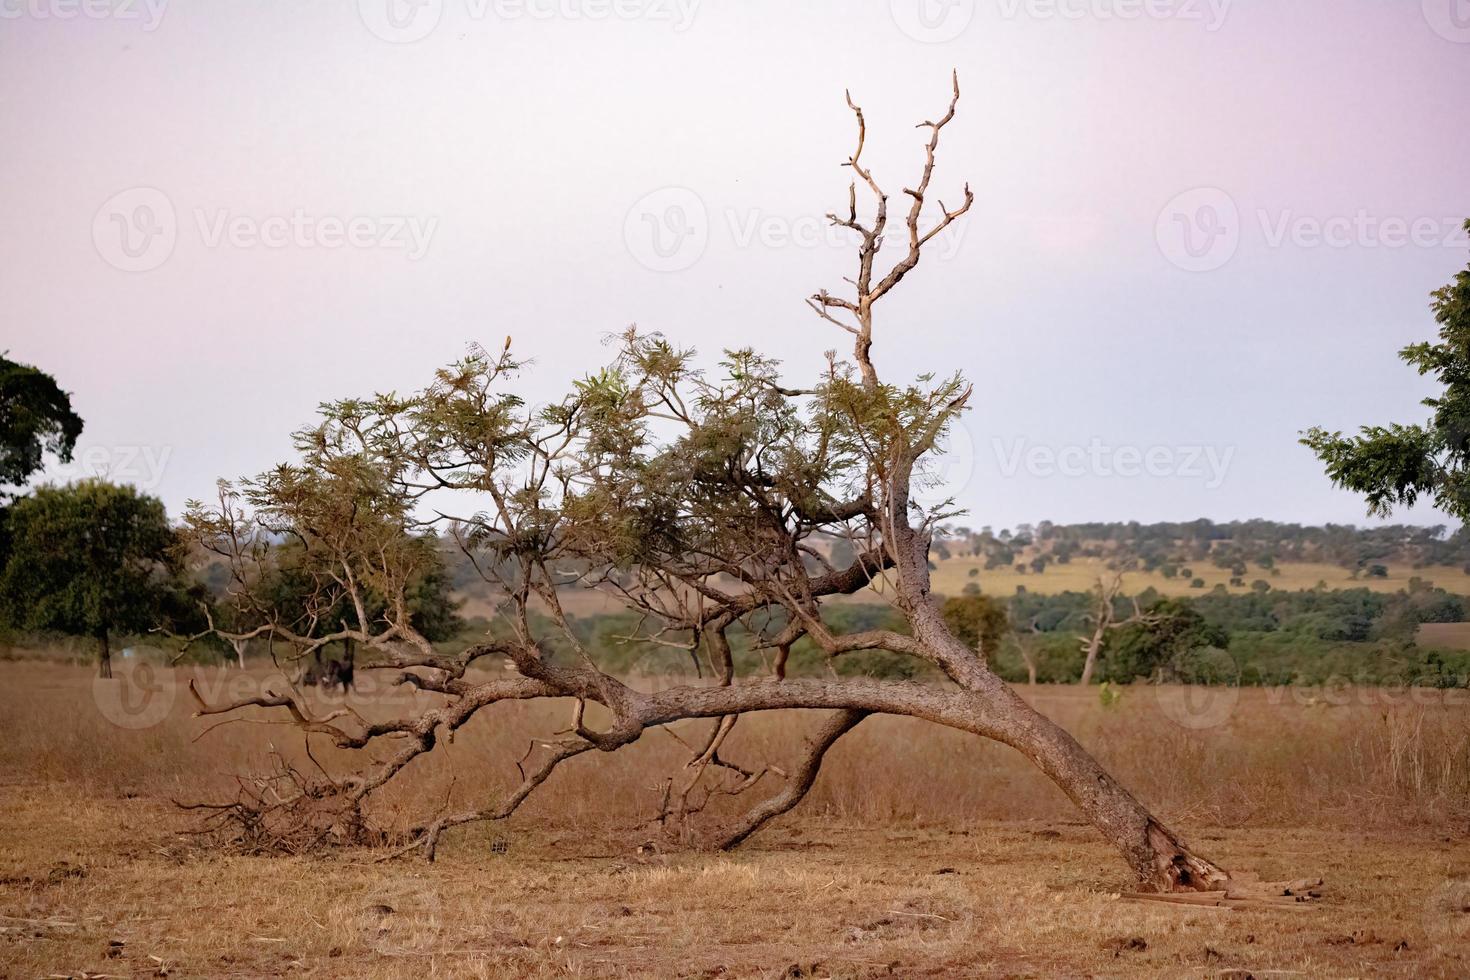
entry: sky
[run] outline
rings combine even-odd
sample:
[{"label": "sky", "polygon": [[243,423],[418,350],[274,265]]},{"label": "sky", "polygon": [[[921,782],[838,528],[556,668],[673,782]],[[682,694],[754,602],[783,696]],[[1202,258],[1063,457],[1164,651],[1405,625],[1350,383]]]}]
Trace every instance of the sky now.
[{"label": "sky", "polygon": [[[534,363],[527,394],[550,400],[605,359],[604,338],[633,323],[703,352],[750,345],[780,359],[793,382],[814,376],[848,337],[807,310],[804,296],[843,289],[855,252],[822,218],[845,203],[855,126],[842,94],[849,88],[868,118],[867,161],[896,202],[917,177],[926,133],[914,125],[944,112],[953,68],[963,88],[957,118],[945,131],[931,194],[954,206],[968,180],[976,202],[876,312],[874,359],[888,380],[959,369],[976,384],[971,410],[934,475],[980,526],[1042,521],[1240,519],[1367,524],[1362,501],[1332,487],[1298,439],[1301,429],[1420,419],[1429,386],[1395,358],[1400,346],[1433,336],[1428,296],[1470,260],[1461,222],[1469,215],[1470,0],[317,0],[0,0],[0,348],[55,375],[87,423],[74,464],[49,469],[51,480],[101,473],[161,495],[173,514],[223,478],[255,473],[290,457],[290,437],[326,399],[419,388],[474,341],[496,349],[508,335]],[[1446,522],[1422,505],[1398,520]]]}]

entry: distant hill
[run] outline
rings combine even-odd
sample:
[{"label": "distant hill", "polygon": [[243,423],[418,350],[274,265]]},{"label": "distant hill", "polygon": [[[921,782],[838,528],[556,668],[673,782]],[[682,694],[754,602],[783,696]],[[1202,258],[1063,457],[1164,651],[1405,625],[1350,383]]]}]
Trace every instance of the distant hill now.
[{"label": "distant hill", "polygon": [[[1045,522],[1004,530],[951,528],[936,538],[932,551],[934,590],[945,595],[961,595],[972,585],[990,596],[1011,596],[1021,589],[1043,595],[1090,591],[1100,576],[1122,573],[1126,595],[1152,588],[1167,596],[1199,596],[1220,588],[1237,595],[1268,588],[1283,591],[1364,588],[1385,594],[1409,589],[1417,583],[1470,597],[1470,534],[1463,529],[1400,525],[1366,528],[1343,525],[1309,526],[1260,520],[1223,523],[1203,521],[1146,524],[1127,522],[1062,525]],[[490,615],[489,590],[463,555],[446,545],[445,558],[457,591],[466,600],[465,615]],[[564,602],[569,611],[582,616],[618,612],[623,606],[609,595],[568,588]],[[851,546],[838,538],[824,544],[835,565],[851,560]],[[845,601],[873,601],[872,594],[860,594]]]},{"label": "distant hill", "polygon": [[1005,530],[955,528],[936,540],[932,553],[936,590],[955,595],[973,582],[989,594],[1010,594],[1019,586],[1045,593],[1088,589],[1099,575],[1120,571],[1130,592],[1151,586],[1168,595],[1189,595],[1219,587],[1244,592],[1263,583],[1276,590],[1364,587],[1379,591],[1403,590],[1416,578],[1456,593],[1470,594],[1470,538],[1466,530],[1398,525],[1370,528],[1336,525],[1317,527],[1258,520],[1224,523],[1203,520],[1184,523],[1105,523],[1058,525],[1047,522]]}]

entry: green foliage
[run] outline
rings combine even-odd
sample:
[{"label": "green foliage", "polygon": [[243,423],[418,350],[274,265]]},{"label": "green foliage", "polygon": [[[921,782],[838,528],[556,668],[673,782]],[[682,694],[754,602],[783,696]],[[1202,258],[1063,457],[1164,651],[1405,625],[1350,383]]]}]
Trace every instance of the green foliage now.
[{"label": "green foliage", "polygon": [[1410,507],[1422,496],[1430,496],[1436,506],[1464,521],[1470,519],[1470,266],[1449,284],[1434,293],[1431,308],[1439,325],[1438,340],[1411,345],[1400,351],[1400,357],[1422,375],[1430,375],[1443,387],[1440,394],[1423,402],[1434,411],[1427,423],[1410,425],[1362,426],[1358,435],[1349,437],[1314,426],[1301,439],[1324,464],[1332,483],[1365,496],[1370,514],[1386,516],[1397,506]]},{"label": "green foliage", "polygon": [[1202,648],[1223,649],[1229,645],[1230,637],[1224,629],[1209,623],[1185,600],[1165,600],[1156,603],[1147,611],[1157,619],[1125,626],[1109,636],[1099,672],[1103,680],[1121,683],[1158,677],[1167,672],[1182,658]]},{"label": "green foliage", "polygon": [[83,420],[72,410],[70,399],[51,376],[32,366],[20,364],[0,355],[0,487],[21,485],[42,468],[46,454],[52,455],[64,462],[70,460],[75,444],[83,429]]},{"label": "green foliage", "polygon": [[945,600],[942,606],[943,618],[955,636],[972,649],[980,651],[987,660],[994,658],[1009,624],[1008,612],[1004,603],[982,594],[966,594],[959,597],[951,597]]},{"label": "green foliage", "polygon": [[10,512],[11,551],[0,574],[0,609],[9,623],[22,630],[50,630],[98,639],[105,669],[111,635],[144,632],[193,615],[179,578],[174,552],[176,540],[160,500],[138,493],[134,488],[89,479],[66,487],[43,486],[14,505]]}]

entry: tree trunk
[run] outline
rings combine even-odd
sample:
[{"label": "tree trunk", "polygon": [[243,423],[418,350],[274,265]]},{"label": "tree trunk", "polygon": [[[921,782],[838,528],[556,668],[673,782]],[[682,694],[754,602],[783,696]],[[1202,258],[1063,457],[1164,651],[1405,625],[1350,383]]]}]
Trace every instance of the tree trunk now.
[{"label": "tree trunk", "polygon": [[1095,636],[1088,646],[1083,669],[1079,684],[1084,687],[1090,684],[1094,671],[1101,644],[1101,636]]},{"label": "tree trunk", "polygon": [[1177,836],[1162,825],[1067,732],[1024,701],[1014,689],[998,677],[951,632],[936,606],[927,601],[927,589],[909,614],[916,635],[955,682],[980,699],[982,708],[974,730],[1016,748],[1054,781],[1108,841],[1120,851],[1145,891],[1212,890],[1230,879],[1228,872],[1190,852]]},{"label": "tree trunk", "polygon": [[99,645],[99,677],[109,679],[113,677],[108,630],[104,629],[99,632],[97,637]]},{"label": "tree trunk", "polygon": [[1220,889],[1230,879],[1227,871],[1192,853],[1174,833],[1157,821],[1145,807],[1100,766],[1070,734],[1021,699],[1014,691],[1002,683],[999,688],[982,693],[997,711],[1004,731],[1000,739],[1023,753],[1056,784],[1110,843],[1119,850],[1137,877],[1143,890],[1164,892]]},{"label": "tree trunk", "polygon": [[738,823],[726,829],[716,845],[723,850],[733,849],[770,820],[793,809],[804,797],[814,784],[826,753],[836,741],[867,717],[869,713],[858,710],[842,710],[831,716],[807,744],[806,755],[797,771],[793,773],[787,785],[783,790],[746,813]]},{"label": "tree trunk", "polygon": [[[1123,855],[1143,891],[1215,890],[1231,879],[1226,871],[1196,855],[1111,776],[1068,733],[1024,702],[1011,687],[983,668],[965,675],[958,688],[886,682],[791,680],[775,683],[663,690],[638,699],[637,724],[626,740],[636,739],[638,731],[682,719],[788,708],[825,708],[916,717],[988,738],[1016,748],[1056,783],[1106,839]],[[819,752],[842,732],[835,719],[815,745]],[[811,785],[800,773],[796,782]]]}]

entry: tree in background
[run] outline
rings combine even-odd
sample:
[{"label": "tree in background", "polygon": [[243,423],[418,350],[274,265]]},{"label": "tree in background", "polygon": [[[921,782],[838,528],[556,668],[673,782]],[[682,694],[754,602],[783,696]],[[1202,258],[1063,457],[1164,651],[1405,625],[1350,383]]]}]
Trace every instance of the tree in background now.
[{"label": "tree in background", "polygon": [[[238,489],[221,485],[216,509],[191,501],[182,523],[189,541],[229,574],[204,614],[210,618],[211,634],[229,643],[243,669],[246,645],[257,640],[282,641],[286,660],[303,663],[300,680],[346,688],[353,684],[357,636],[406,613],[409,627],[430,643],[450,640],[464,628],[437,535],[398,534],[403,513],[387,502],[372,470],[339,465],[328,473],[284,466]],[[392,555],[392,572],[381,577],[352,568],[352,548],[378,547],[385,559]],[[275,501],[275,506],[262,507],[253,523],[240,518],[241,497],[254,502]]]},{"label": "tree in background", "polygon": [[173,550],[176,540],[160,500],[101,480],[87,480],[63,487],[44,486],[15,503],[9,512],[10,550],[0,574],[0,606],[9,622],[21,630],[50,630],[92,638],[97,642],[100,677],[112,677],[110,647],[112,636],[153,630],[179,609],[177,567]]},{"label": "tree in background", "polygon": [[1229,634],[1221,627],[1207,623],[1187,600],[1165,599],[1155,604],[1142,616],[1126,622],[1109,641],[1102,671],[1102,679],[1115,683],[1128,683],[1140,679],[1148,679],[1211,683],[1230,682],[1235,678],[1198,677],[1189,667],[1192,655],[1202,650],[1221,650],[1229,646]]},{"label": "tree in background", "polygon": [[0,487],[19,487],[41,469],[48,454],[68,463],[83,428],[83,421],[72,409],[69,397],[50,375],[32,366],[19,364],[0,354]]},{"label": "tree in background", "polygon": [[4,565],[9,550],[8,511],[13,492],[6,487],[20,487],[43,467],[47,454],[68,463],[83,428],[83,421],[71,408],[70,399],[51,376],[34,367],[15,362],[0,353],[0,566]]},{"label": "tree in background", "polygon": [[1314,426],[1301,439],[1325,465],[1327,474],[1336,485],[1366,496],[1370,515],[1388,516],[1395,506],[1411,507],[1421,496],[1429,496],[1437,507],[1463,520],[1470,520],[1470,266],[1433,295],[1432,310],[1439,325],[1438,342],[1425,342],[1404,347],[1399,356],[1423,375],[1431,375],[1444,387],[1440,395],[1423,400],[1434,414],[1423,424],[1362,427],[1358,435],[1349,437]]},{"label": "tree in background", "polygon": [[1154,613],[1146,613],[1141,609],[1137,599],[1132,599],[1132,612],[1127,618],[1118,619],[1117,606],[1123,586],[1123,575],[1116,573],[1108,580],[1098,579],[1092,594],[1093,608],[1087,619],[1093,628],[1090,635],[1081,637],[1081,649],[1085,657],[1079,683],[1083,687],[1090,684],[1099,659],[1110,632],[1139,624],[1150,625],[1158,616]]},{"label": "tree in background", "polygon": [[992,663],[1003,636],[1009,628],[1009,618],[1005,604],[982,594],[968,592],[961,596],[947,598],[943,603],[942,612],[945,622],[953,633],[985,660]]}]

